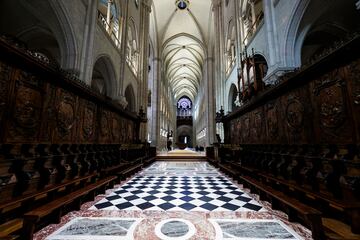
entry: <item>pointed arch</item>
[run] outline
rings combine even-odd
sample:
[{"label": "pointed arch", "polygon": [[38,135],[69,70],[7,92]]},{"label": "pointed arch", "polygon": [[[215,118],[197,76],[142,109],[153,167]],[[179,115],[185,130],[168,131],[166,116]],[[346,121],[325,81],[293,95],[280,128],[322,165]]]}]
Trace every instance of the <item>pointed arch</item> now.
[{"label": "pointed arch", "polygon": [[98,56],[94,64],[93,69],[91,87],[95,90],[107,96],[112,98],[115,97],[116,91],[118,87],[115,69],[110,57],[106,55],[102,55]]},{"label": "pointed arch", "polygon": [[131,112],[136,112],[136,101],[134,89],[131,83],[126,87],[125,92],[125,97],[127,102],[127,106],[126,109]]}]

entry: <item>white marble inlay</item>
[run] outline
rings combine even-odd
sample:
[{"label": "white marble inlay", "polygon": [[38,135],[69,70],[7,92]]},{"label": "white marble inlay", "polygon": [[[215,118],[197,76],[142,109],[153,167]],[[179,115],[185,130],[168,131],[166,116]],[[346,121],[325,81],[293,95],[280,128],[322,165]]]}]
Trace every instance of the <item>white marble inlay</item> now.
[{"label": "white marble inlay", "polygon": [[[172,218],[171,219],[167,219],[162,221],[156,225],[155,229],[155,233],[160,239],[165,240],[186,240],[190,238],[196,233],[196,229],[194,225],[189,221],[184,219]],[[180,229],[175,229],[172,231],[170,230],[173,230],[169,228],[175,227],[176,228],[177,223],[175,222],[179,222],[179,228],[182,228]],[[164,232],[169,235],[179,235],[177,236],[171,237],[164,234],[163,232]],[[184,223],[188,228],[189,229],[184,229]]]},{"label": "white marble inlay", "polygon": [[144,175],[162,175],[183,176],[218,176],[219,172],[212,166],[206,162],[156,162],[148,168],[144,170],[139,174]]},{"label": "white marble inlay", "polygon": [[229,239],[234,240],[264,240],[268,239],[275,240],[287,240],[291,239],[296,240],[301,240],[302,238],[291,229],[279,220],[247,219],[208,219],[215,228],[216,236],[215,240],[225,240]]},{"label": "white marble inlay", "polygon": [[134,239],[133,234],[136,227],[141,221],[143,219],[137,218],[115,218],[93,217],[78,217],[73,219],[45,239],[48,240],[130,240]]}]

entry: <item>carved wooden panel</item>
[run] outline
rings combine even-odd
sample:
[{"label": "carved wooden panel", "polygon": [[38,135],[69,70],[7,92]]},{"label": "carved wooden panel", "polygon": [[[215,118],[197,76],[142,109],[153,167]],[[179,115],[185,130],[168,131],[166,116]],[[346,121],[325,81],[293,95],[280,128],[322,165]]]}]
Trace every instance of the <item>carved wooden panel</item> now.
[{"label": "carved wooden panel", "polygon": [[261,107],[256,110],[252,112],[251,113],[251,127],[250,132],[251,130],[251,135],[252,143],[259,143],[263,142],[266,138],[265,131],[265,125],[263,109],[262,107]]},{"label": "carved wooden panel", "polygon": [[44,97],[44,101],[42,117],[41,128],[39,139],[40,142],[51,142],[53,133],[57,127],[56,100],[56,87],[52,85],[46,83],[45,87],[45,91],[46,93]]},{"label": "carved wooden panel", "polygon": [[318,136],[322,136],[318,139],[320,142],[331,143],[336,143],[340,142],[345,143],[351,143],[353,140],[352,128],[353,129],[351,118],[351,113],[347,102],[346,83],[344,78],[342,69],[339,68],[325,74],[318,79],[312,82],[313,98],[313,102],[315,110],[315,122],[314,126]]},{"label": "carved wooden panel", "polygon": [[242,117],[242,121],[241,138],[242,142],[247,142],[251,141],[250,136],[250,114],[247,114]]},{"label": "carved wooden panel", "polygon": [[77,97],[73,94],[69,92],[59,88],[56,95],[55,115],[56,125],[54,133],[54,142],[66,142],[73,141],[74,133],[76,129],[77,119]]},{"label": "carved wooden panel", "polygon": [[273,101],[273,102],[267,104],[265,108],[266,127],[267,131],[267,141],[271,143],[272,142],[280,141],[281,137],[280,135],[281,129],[281,122],[278,120],[280,119],[279,114],[279,108],[277,103]]},{"label": "carved wooden panel", "polygon": [[111,127],[112,131],[112,138],[114,143],[120,143],[120,134],[121,136],[120,123],[121,121],[119,116],[117,116],[114,112],[112,115],[112,123]]},{"label": "carved wooden panel", "polygon": [[347,70],[348,72],[348,83],[350,95],[350,104],[352,107],[352,111],[354,115],[354,121],[356,125],[357,131],[357,141],[359,144],[360,140],[360,58],[356,61],[352,62],[349,66]]},{"label": "carved wooden panel", "polygon": [[101,114],[100,121],[100,130],[99,141],[102,143],[107,143],[111,142],[112,137],[111,134],[111,123],[112,119],[111,112],[104,110],[103,110]]},{"label": "carved wooden panel", "polygon": [[21,144],[25,142],[48,144],[65,144],[100,143],[134,143],[139,134],[138,123],[139,119],[124,109],[118,104],[110,99],[92,91],[91,87],[82,82],[73,72],[69,72],[56,66],[48,59],[37,54],[28,49],[18,40],[0,36],[0,143],[8,142]]},{"label": "carved wooden panel", "polygon": [[135,131],[134,133],[135,127],[135,126],[133,122],[128,120],[126,120],[126,127],[125,125],[126,133],[125,142],[130,143],[134,141],[134,137]]},{"label": "carved wooden panel", "polygon": [[96,127],[96,106],[94,103],[84,100],[82,100],[80,106],[81,104],[81,121],[79,130],[79,134],[80,142],[85,143],[83,142],[89,143],[94,142],[94,141],[96,134],[95,135]]},{"label": "carved wooden panel", "polygon": [[43,81],[39,79],[35,76],[30,73],[20,70],[16,70],[14,78],[15,82],[14,99],[13,105],[11,111],[11,115],[8,128],[7,142],[33,141],[37,139],[41,124],[41,119],[43,103]]},{"label": "carved wooden panel", "polygon": [[[6,108],[8,100],[8,94],[10,90],[10,85],[11,81],[10,77],[11,71],[11,67],[1,62],[0,63],[0,125],[3,129],[3,124],[4,124],[3,120],[5,116],[6,112]],[[0,134],[0,139],[2,139],[3,135],[3,131],[1,131]]]},{"label": "carved wooden panel", "polygon": [[232,120],[231,120],[229,125],[225,128],[227,135],[229,138],[229,142],[233,143],[234,144],[239,144],[238,131],[237,127],[238,119],[234,119]]},{"label": "carved wooden panel", "polygon": [[312,113],[312,108],[309,102],[308,91],[309,90],[305,87],[294,90],[281,98],[281,103],[283,114],[285,121],[283,125],[284,129],[287,139],[287,143],[292,144],[296,144],[307,143],[311,142],[313,136],[308,136],[308,132],[312,130],[312,120],[313,122]]}]

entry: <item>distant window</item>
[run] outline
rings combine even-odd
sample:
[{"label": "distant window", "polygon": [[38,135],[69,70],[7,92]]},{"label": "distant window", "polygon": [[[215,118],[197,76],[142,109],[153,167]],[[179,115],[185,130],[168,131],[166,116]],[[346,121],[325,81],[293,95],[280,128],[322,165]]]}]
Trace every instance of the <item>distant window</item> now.
[{"label": "distant window", "polygon": [[177,0],[176,3],[177,7],[181,10],[183,10],[187,8],[188,8],[189,4],[189,1],[187,0]]}]

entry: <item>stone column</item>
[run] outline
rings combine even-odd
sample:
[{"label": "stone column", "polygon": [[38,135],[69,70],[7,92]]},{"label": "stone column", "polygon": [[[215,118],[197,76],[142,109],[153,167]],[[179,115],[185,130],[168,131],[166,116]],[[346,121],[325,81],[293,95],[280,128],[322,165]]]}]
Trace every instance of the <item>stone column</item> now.
[{"label": "stone column", "polygon": [[125,5],[125,10],[123,14],[123,19],[122,23],[123,23],[121,31],[121,36],[120,57],[120,73],[119,86],[117,90],[117,101],[125,108],[127,103],[124,95],[124,81],[126,62],[126,55],[127,35],[128,29],[127,25],[128,21],[128,16],[129,0],[122,0],[123,4],[124,7]]},{"label": "stone column", "polygon": [[205,60],[205,64],[204,64],[206,72],[207,78],[204,83],[205,83],[205,93],[206,109],[205,111],[206,115],[207,129],[206,138],[206,142],[207,146],[210,146],[210,144],[214,143],[215,139],[215,135],[216,131],[215,126],[215,117],[216,107],[214,86],[214,82],[213,71],[212,72],[214,59],[209,57]]},{"label": "stone column", "polygon": [[[154,70],[153,71],[155,75],[153,79],[153,84],[151,87],[152,93],[152,97],[151,101],[152,111],[151,116],[153,117],[152,121],[151,132],[152,132],[151,141],[152,146],[156,146],[159,147],[160,141],[160,97],[161,91],[160,93],[161,72],[161,64],[162,62],[160,58],[154,58],[153,61]],[[174,131],[176,130],[175,128]]]},{"label": "stone column", "polygon": [[241,61],[240,56],[242,46],[241,30],[239,21],[240,20],[239,11],[240,13],[239,5],[239,1],[237,1],[235,0],[235,30],[236,36],[235,41],[236,59],[236,67],[238,68],[241,66],[240,61]]},{"label": "stone column", "polygon": [[[215,15],[216,13],[215,22],[215,30],[218,34],[216,35],[215,44],[216,51],[215,55],[216,77],[214,81],[217,85],[216,90],[217,88],[216,99],[216,110],[220,109],[221,106],[225,106],[225,77],[226,72],[225,61],[226,61],[225,56],[224,33],[223,8],[221,1],[217,1],[217,4],[213,6],[215,6]],[[223,129],[219,128],[216,132],[223,136]]]},{"label": "stone column", "polygon": [[[140,83],[139,90],[139,109],[142,105],[146,116],[147,114],[147,103],[148,81],[148,60],[149,32],[150,15],[151,7],[144,2],[142,2],[140,12],[141,16],[140,29],[141,29],[140,36],[140,62],[138,70],[139,74]],[[145,142],[146,138],[146,123],[141,124],[140,133],[140,140]]]},{"label": "stone column", "polygon": [[224,36],[224,31],[222,17],[222,5],[221,1],[213,1],[214,9],[213,8],[215,19],[214,18],[215,32],[219,33],[215,35],[215,40],[215,55],[214,53],[215,61],[215,70],[216,98],[217,98],[216,107],[219,108],[224,102],[224,87],[226,66],[225,65],[225,59]]},{"label": "stone column", "polygon": [[84,39],[82,47],[80,65],[80,79],[85,82],[89,85],[91,84],[94,60],[93,57],[94,45],[95,33],[97,21],[97,8],[98,0],[87,0],[88,4],[87,5],[85,22],[84,31]]}]

